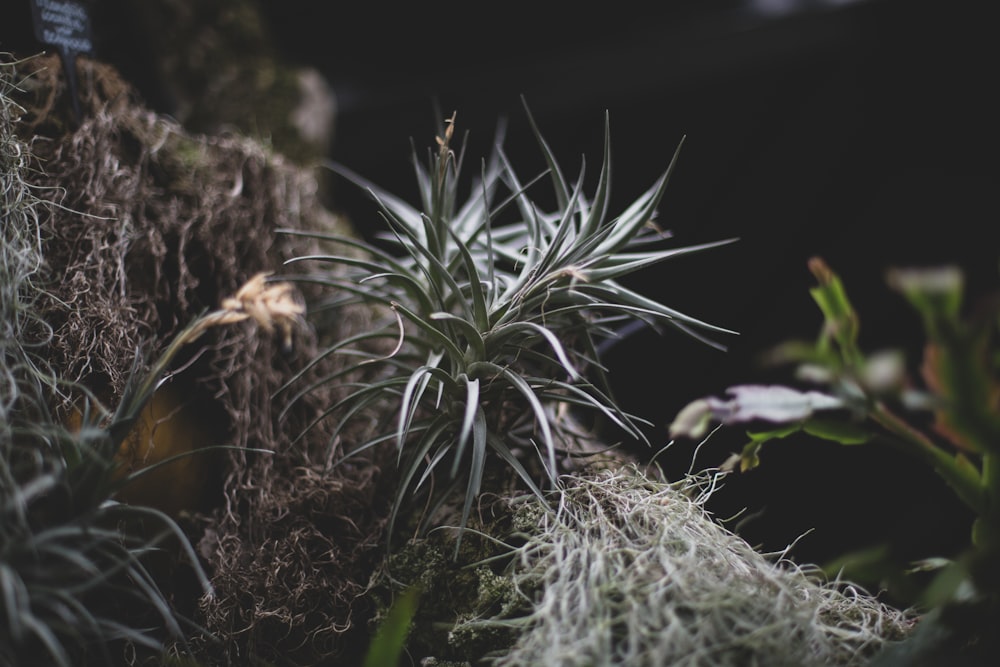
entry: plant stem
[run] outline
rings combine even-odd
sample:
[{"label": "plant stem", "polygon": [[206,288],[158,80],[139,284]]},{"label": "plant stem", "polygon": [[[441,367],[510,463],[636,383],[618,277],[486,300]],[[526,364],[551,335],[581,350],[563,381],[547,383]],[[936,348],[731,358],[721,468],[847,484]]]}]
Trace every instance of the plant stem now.
[{"label": "plant stem", "polygon": [[988,551],[1000,551],[1000,466],[991,453],[985,453],[983,457],[982,476],[982,483],[985,507],[974,527],[973,536],[973,544]]},{"label": "plant stem", "polygon": [[[986,486],[985,456],[983,476],[977,475],[971,467],[963,467],[951,456],[935,444],[924,434],[896,415],[880,401],[875,403],[869,415],[874,421],[897,438],[889,439],[909,453],[928,463],[953,487],[960,499],[976,512],[977,516],[982,517],[986,515],[989,509],[991,492]],[[997,472],[991,472],[991,476],[998,477]],[[993,484],[1000,483],[998,478]]]}]

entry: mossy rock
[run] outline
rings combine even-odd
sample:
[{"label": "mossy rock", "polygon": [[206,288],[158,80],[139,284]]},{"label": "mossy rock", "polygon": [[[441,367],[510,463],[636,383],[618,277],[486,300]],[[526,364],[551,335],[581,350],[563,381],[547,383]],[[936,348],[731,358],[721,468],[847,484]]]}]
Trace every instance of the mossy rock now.
[{"label": "mossy rock", "polygon": [[[192,133],[172,119],[152,112],[113,67],[82,56],[78,60],[82,122],[75,123],[57,58],[37,56],[4,66],[16,84],[10,94],[22,111],[10,126],[31,152],[26,184],[41,200],[38,210],[45,270],[35,307],[52,334],[36,350],[73,390],[52,397],[52,412],[69,423],[87,395],[112,409],[124,394],[134,370],[154,358],[180,329],[260,272],[283,273],[286,259],[331,250],[327,244],[310,237],[279,233],[279,229],[353,233],[349,223],[322,205],[318,174],[254,139],[240,134],[210,135]],[[315,357],[319,341],[313,329],[299,331],[290,355],[282,352],[279,341],[260,337],[250,323],[207,332],[178,362],[168,386],[175,403],[150,405],[156,415],[133,434],[130,464],[140,466],[153,449],[162,454],[214,444],[236,447],[213,461],[208,475],[177,465],[125,491],[119,499],[156,504],[182,519],[212,576],[214,595],[182,602],[217,639],[202,644],[206,659],[222,661],[236,655],[309,664],[363,649],[369,608],[361,593],[378,561],[385,512],[375,452],[361,465],[328,470],[329,426],[319,425],[297,439],[335,397],[337,389],[319,390],[292,402],[293,389],[277,397],[278,389]],[[373,313],[364,309],[345,312],[325,330],[332,337],[345,336],[369,326]],[[306,384],[343,361],[332,359],[301,375]],[[200,478],[209,486],[205,502],[192,502]],[[319,288],[301,283],[302,299],[318,299]]]}]

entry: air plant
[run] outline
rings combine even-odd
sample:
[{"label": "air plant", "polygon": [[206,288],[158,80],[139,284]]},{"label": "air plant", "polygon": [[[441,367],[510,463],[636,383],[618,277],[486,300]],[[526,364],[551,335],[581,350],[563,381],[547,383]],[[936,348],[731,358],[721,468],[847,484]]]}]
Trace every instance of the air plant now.
[{"label": "air plant", "polygon": [[[329,445],[334,448],[345,424],[388,400],[399,406],[394,428],[375,429],[367,440],[347,449],[339,461],[385,442],[398,447],[399,481],[390,517],[390,531],[405,500],[423,489],[441,471],[449,481],[438,502],[465,486],[459,529],[464,528],[492,459],[503,462],[530,491],[542,496],[541,486],[557,487],[560,455],[578,450],[579,430],[567,413],[589,411],[615,423],[627,437],[645,441],[639,418],[622,410],[613,399],[598,352],[598,342],[617,336],[616,325],[637,320],[654,327],[673,326],[713,345],[712,334],[732,332],[674,310],[623,285],[618,279],[659,262],[725,244],[730,240],[678,248],[652,249],[670,236],[656,225],[657,210],[678,157],[679,145],[665,173],[618,216],[610,216],[610,131],[606,116],[604,154],[595,194],[584,196],[584,166],[575,182],[568,181],[529,112],[528,118],[549,169],[529,182],[522,182],[500,146],[485,162],[467,200],[460,203],[459,190],[464,152],[452,149],[455,115],[446,120],[424,167],[415,152],[413,161],[420,192],[419,209],[386,192],[339,164],[329,168],[369,192],[389,230],[386,246],[351,237],[313,234],[346,249],[339,253],[296,257],[289,262],[332,265],[329,271],[290,276],[285,279],[317,282],[336,289],[330,301],[313,305],[313,315],[348,302],[364,302],[393,314],[386,326],[331,345],[321,354],[356,354],[359,363],[325,382],[343,381],[351,372],[374,367],[381,373],[361,384],[345,383],[346,396],[324,414],[340,420]],[[555,211],[545,212],[528,191],[547,174],[553,187]],[[366,349],[376,343],[393,348],[389,355]],[[295,377],[282,390],[292,392]]]}]

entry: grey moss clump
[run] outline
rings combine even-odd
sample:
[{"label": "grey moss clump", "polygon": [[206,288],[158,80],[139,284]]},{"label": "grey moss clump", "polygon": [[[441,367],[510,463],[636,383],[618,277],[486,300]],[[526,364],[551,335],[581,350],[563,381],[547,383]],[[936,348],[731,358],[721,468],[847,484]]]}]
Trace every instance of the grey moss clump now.
[{"label": "grey moss clump", "polygon": [[512,648],[493,660],[495,666],[544,665],[716,666],[735,665],[862,665],[887,643],[905,637],[912,619],[904,612],[886,606],[855,587],[820,579],[817,571],[793,564],[777,555],[761,554],[708,515],[703,506],[718,481],[706,473],[671,484],[655,480],[631,465],[619,469],[565,478],[550,511],[534,512],[545,505],[535,497],[522,498],[521,509],[542,517],[516,552],[507,573],[531,610],[527,615],[473,622],[468,626],[512,625],[521,629]]},{"label": "grey moss clump", "polygon": [[24,111],[10,99],[11,80],[10,65],[0,61],[0,425],[6,438],[11,427],[10,414],[19,401],[23,402],[23,377],[28,374],[39,386],[49,375],[39,367],[40,360],[28,352],[37,339],[48,334],[34,307],[38,292],[36,283],[43,264],[37,209],[38,200],[21,174],[28,168],[30,156],[26,145],[14,134],[13,125]]}]

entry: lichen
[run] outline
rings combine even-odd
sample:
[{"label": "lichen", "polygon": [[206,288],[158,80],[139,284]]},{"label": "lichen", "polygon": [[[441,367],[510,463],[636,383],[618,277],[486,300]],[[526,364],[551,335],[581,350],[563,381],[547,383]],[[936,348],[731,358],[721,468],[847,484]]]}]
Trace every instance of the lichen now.
[{"label": "lichen", "polygon": [[372,620],[372,627],[377,626],[388,612],[394,596],[412,586],[420,587],[421,595],[408,640],[408,649],[411,654],[447,661],[462,661],[473,660],[486,653],[508,648],[513,640],[513,633],[508,629],[497,627],[487,628],[473,622],[510,608],[517,594],[510,579],[497,573],[485,562],[497,556],[498,547],[489,540],[464,537],[459,559],[452,558],[455,537],[433,532],[430,536],[411,540],[388,556],[383,568],[373,580],[370,593],[379,603],[379,608]]}]

